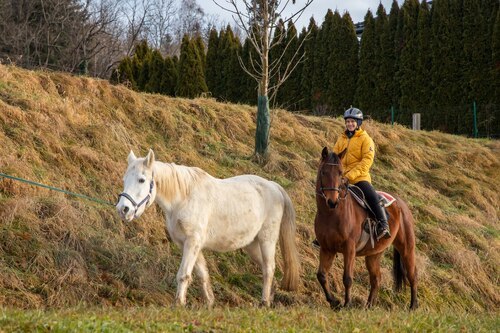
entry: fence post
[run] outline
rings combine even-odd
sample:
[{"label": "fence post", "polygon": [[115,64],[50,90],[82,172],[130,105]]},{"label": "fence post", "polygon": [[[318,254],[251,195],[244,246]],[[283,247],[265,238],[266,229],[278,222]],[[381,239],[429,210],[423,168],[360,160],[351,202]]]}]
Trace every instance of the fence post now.
[{"label": "fence post", "polygon": [[477,114],[476,105],[476,101],[473,101],[473,115],[474,133],[474,138],[476,138],[478,137],[477,120]]},{"label": "fence post", "polygon": [[394,123],[394,107],[392,104],[391,109],[391,124],[393,127]]},{"label": "fence post", "polygon": [[412,129],[415,130],[420,130],[420,113],[413,113],[412,118]]}]

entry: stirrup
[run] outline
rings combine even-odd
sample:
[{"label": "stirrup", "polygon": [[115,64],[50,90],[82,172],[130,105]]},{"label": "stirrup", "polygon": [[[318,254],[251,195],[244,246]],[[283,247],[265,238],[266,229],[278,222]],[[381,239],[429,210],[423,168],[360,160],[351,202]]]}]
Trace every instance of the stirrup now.
[{"label": "stirrup", "polygon": [[317,249],[320,249],[320,245],[317,239],[314,239],[312,243],[312,246]]},{"label": "stirrup", "polygon": [[377,241],[378,241],[382,238],[389,239],[391,236],[390,231],[388,226],[384,228],[381,228],[379,231],[377,228]]}]

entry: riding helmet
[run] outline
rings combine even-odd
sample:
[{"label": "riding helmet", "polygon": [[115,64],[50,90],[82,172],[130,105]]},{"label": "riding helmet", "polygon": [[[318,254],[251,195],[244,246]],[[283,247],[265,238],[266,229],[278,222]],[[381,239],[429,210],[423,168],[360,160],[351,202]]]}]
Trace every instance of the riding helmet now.
[{"label": "riding helmet", "polygon": [[344,112],[344,116],[343,117],[344,119],[351,118],[357,120],[363,120],[363,114],[361,110],[360,109],[351,107]]},{"label": "riding helmet", "polygon": [[360,109],[351,107],[344,112],[344,119],[349,119],[347,118],[355,119],[357,123],[357,126],[360,127],[362,123],[363,119],[363,114],[361,110]]}]

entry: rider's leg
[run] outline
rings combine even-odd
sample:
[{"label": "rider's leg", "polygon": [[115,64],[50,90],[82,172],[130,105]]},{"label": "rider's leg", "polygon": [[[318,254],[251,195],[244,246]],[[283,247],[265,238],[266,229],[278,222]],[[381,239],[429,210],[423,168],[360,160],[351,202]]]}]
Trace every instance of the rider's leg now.
[{"label": "rider's leg", "polygon": [[362,190],[366,200],[368,204],[374,213],[377,220],[377,239],[390,237],[390,233],[387,216],[385,212],[383,207],[380,206],[379,199],[377,194],[373,187],[369,182],[365,181],[361,181],[355,184],[357,186]]}]

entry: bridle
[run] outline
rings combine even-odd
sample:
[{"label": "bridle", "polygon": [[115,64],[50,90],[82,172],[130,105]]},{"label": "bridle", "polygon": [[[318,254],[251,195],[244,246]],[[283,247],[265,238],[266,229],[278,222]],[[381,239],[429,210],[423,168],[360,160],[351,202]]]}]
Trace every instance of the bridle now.
[{"label": "bridle", "polygon": [[129,200],[132,204],[134,208],[134,220],[136,217],[137,211],[142,205],[146,204],[146,206],[148,205],[152,194],[152,192],[154,185],[154,180],[153,182],[154,177],[154,173],[153,172],[152,178],[150,184],[149,192],[145,198],[138,203],[136,203],[134,199],[128,194],[124,192],[120,193],[118,196],[118,202],[120,199],[120,197],[124,197]]},{"label": "bridle", "polygon": [[[341,185],[337,187],[323,187],[322,182],[320,176],[320,185],[319,192],[316,192],[316,194],[326,200],[327,200],[327,198],[324,192],[327,191],[334,191],[339,192],[339,195],[337,199],[334,203],[335,207],[339,202],[340,200],[344,200],[346,197],[348,193],[346,184],[348,180],[344,177],[341,178]],[[322,165],[339,166],[341,165],[338,163],[332,163],[327,162]],[[342,190],[345,190],[345,193],[342,197],[340,194]]]}]

